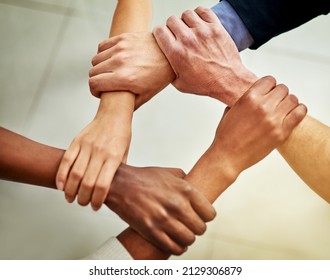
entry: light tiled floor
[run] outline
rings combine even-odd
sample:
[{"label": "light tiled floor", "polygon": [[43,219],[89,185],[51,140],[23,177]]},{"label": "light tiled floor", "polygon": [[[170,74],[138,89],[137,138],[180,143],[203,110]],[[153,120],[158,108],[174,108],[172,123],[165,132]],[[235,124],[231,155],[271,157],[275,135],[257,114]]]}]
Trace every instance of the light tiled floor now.
[{"label": "light tiled floor", "polygon": [[[68,146],[75,134],[91,120],[97,107],[97,101],[89,95],[87,77],[91,58],[94,54],[98,43],[107,36],[112,13],[117,1],[103,0],[33,0],[0,0],[0,81],[1,85],[0,102],[0,121],[3,126],[41,142],[64,148]],[[219,215],[209,226],[207,233],[198,239],[186,254],[174,259],[330,259],[330,206],[312,192],[294,173],[276,151],[266,159],[244,173],[215,203]],[[92,251],[107,238],[120,232],[126,225],[107,209],[95,213],[88,208],[67,204],[61,193],[30,186],[0,181],[0,259],[78,259]],[[187,172],[210,143],[224,106],[210,99],[180,94],[170,87],[136,113],[134,123],[134,132],[129,163],[135,165],[181,166]],[[246,51],[241,54],[245,64],[260,76],[271,74],[284,83],[308,106],[310,114],[327,124],[330,124],[330,83],[329,79],[330,69],[330,16],[318,18],[293,31],[278,37],[257,51]],[[155,14],[153,24],[163,23],[168,16],[202,5],[211,7],[217,1],[184,1],[154,1]]]}]

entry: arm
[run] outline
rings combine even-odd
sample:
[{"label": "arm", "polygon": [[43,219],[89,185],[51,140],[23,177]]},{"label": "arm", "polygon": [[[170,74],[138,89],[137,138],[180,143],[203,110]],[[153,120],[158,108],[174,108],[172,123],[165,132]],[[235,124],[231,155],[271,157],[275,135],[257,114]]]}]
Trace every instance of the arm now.
[{"label": "arm", "polygon": [[278,150],[291,167],[304,181],[308,186],[320,196],[330,203],[330,170],[329,172],[330,164],[330,128],[316,120],[310,117],[306,117],[302,123],[296,128],[292,134],[284,144],[278,148]]},{"label": "arm", "polygon": [[[303,105],[299,105],[295,97],[288,94],[287,88],[282,85],[276,86],[273,78],[267,77],[259,81],[236,103],[232,109],[226,111],[218,126],[214,141],[210,147],[198,161],[185,179],[196,186],[212,202],[235,181],[241,172],[259,161],[272,151],[275,147],[282,143],[290,134],[293,128],[302,120],[306,113],[306,109]],[[135,259],[161,259],[168,258],[169,255],[151,246],[147,243],[131,229],[128,229],[118,236],[118,238]],[[266,108],[263,104],[267,104]]]},{"label": "arm", "polygon": [[[104,201],[109,190],[110,185],[114,175],[121,162],[125,162],[129,147],[131,136],[131,124],[135,101],[135,95],[129,92],[116,92],[112,93],[103,93],[97,113],[93,121],[75,138],[66,152],[60,164],[56,180],[58,188],[65,191],[66,199],[72,203],[78,194],[78,203],[82,205],[87,205],[90,201],[94,210],[98,210]],[[123,32],[137,32],[147,30],[150,21],[151,13],[151,0],[119,0],[113,19],[110,36],[118,35]]]},{"label": "arm", "polygon": [[[163,26],[154,31],[157,41],[173,67],[177,73],[182,73],[175,82],[187,91],[193,92],[195,85],[189,81],[199,81],[210,89],[211,97],[218,99],[223,101],[223,96],[228,96],[235,97],[230,99],[234,103],[245,90],[249,88],[257,78],[247,69],[241,65],[239,54],[229,36],[213,13],[207,9],[201,8],[196,8],[195,14],[191,11],[182,16],[186,22],[191,22],[195,27],[194,29],[186,26],[181,22],[177,29],[173,28],[175,22],[181,21],[174,17],[169,20],[167,27]],[[327,201],[330,201],[329,190],[330,179],[328,170],[330,157],[328,149],[330,145],[329,142],[329,128],[307,116],[304,119],[293,132],[288,141],[279,150],[281,154],[288,162],[295,172],[316,192]],[[210,72],[205,78],[201,77],[201,72],[194,68],[193,65],[199,65],[199,69],[208,69]],[[176,40],[173,40],[173,36],[169,30],[175,34]],[[211,77],[213,82],[205,84]],[[209,61],[209,57],[213,58],[212,62]],[[183,31],[185,32],[185,37],[182,37]],[[189,48],[189,52],[183,51]],[[229,56],[231,60],[225,59]],[[227,75],[222,75],[225,73],[230,73]],[[234,74],[230,74],[231,70]],[[250,81],[247,77],[251,77]]]},{"label": "arm", "polygon": [[298,0],[251,0],[247,1],[241,0],[227,0],[237,13],[254,39],[254,43],[250,48],[255,49],[274,37],[280,34],[295,28],[322,14],[328,14],[330,11],[330,5],[328,1],[318,0],[308,3],[303,3]]},{"label": "arm", "polygon": [[[235,105],[231,110],[227,110],[218,127],[215,138],[211,146],[196,164],[186,178],[187,181],[196,185],[198,189],[202,191],[209,201],[213,202],[237,177],[242,171],[259,161],[287,138],[293,128],[302,119],[306,112],[305,107],[298,104],[297,99],[288,94],[287,88],[280,86],[275,86],[275,80],[271,78],[264,78],[254,85]],[[22,137],[17,136],[5,130],[1,129],[0,145],[6,149],[1,150],[0,159],[0,167],[10,166],[5,173],[0,174],[1,178],[24,181],[32,183],[40,182],[36,176],[29,176],[37,171],[45,176],[43,184],[53,187],[56,167],[63,151],[38,144]],[[129,228],[118,236],[119,240],[125,247],[134,259],[165,259],[169,257],[170,253],[160,250],[132,229]],[[117,187],[122,181],[129,181],[125,189],[136,185],[139,180],[149,180],[153,178],[150,174],[144,173],[140,179],[136,179],[139,170],[127,171],[119,169],[106,203],[114,201],[117,207],[121,206],[125,209],[118,197],[130,200],[130,196],[119,195],[123,188]],[[205,209],[198,214],[206,220],[211,220],[215,215]],[[205,201],[196,198],[195,203],[191,204],[193,208],[202,208]],[[192,199],[194,192],[185,186],[183,195]],[[46,154],[41,166],[37,166],[32,163],[40,161],[39,155]],[[182,200],[178,200],[178,208],[183,206]],[[19,151],[18,146],[30,147]],[[22,167],[24,176],[18,175]],[[127,192],[137,195],[144,192]],[[156,185],[153,179],[149,186]],[[135,196],[131,201],[140,200]],[[168,182],[167,176],[162,182]],[[162,189],[157,186],[157,193]],[[166,195],[171,194],[171,190]]]},{"label": "arm", "polygon": [[[182,179],[185,175],[182,170],[174,168],[167,168],[151,167],[139,168],[122,164],[117,171],[111,186],[111,189],[105,201],[105,205],[116,213],[145,238],[149,240],[154,244],[173,254],[179,254],[195,240],[195,234],[203,234],[206,228],[205,222],[213,219],[215,215],[214,209],[204,196],[191,185]],[[48,187],[55,188],[55,177],[57,169],[64,151],[59,149],[38,143],[0,127],[0,179],[8,180]]]}]

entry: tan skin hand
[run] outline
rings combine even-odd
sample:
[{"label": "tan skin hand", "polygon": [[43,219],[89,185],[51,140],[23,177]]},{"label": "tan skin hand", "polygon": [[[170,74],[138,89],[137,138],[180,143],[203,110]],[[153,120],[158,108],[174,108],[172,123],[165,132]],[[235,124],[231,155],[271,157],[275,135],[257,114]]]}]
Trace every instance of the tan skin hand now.
[{"label": "tan skin hand", "polygon": [[[106,40],[99,44],[98,54],[92,60],[93,67],[90,71],[90,77],[89,82],[91,93],[95,96],[99,97],[102,92],[107,91],[126,90],[137,94],[135,110],[150,99],[174,80],[174,73],[166,58],[158,46],[152,33],[129,33],[116,36]],[[145,82],[147,79],[148,83]]]},{"label": "tan skin hand", "polygon": [[[102,206],[110,188],[111,182],[117,169],[121,162],[125,162],[127,155],[130,142],[131,129],[130,124],[130,117],[127,117],[124,113],[125,108],[119,110],[110,106],[110,108],[100,107],[95,119],[77,135],[64,155],[59,168],[56,178],[58,188],[64,190],[67,201],[72,203],[78,195],[78,203],[83,206],[91,202],[92,209],[97,210]],[[111,114],[106,114],[110,110],[113,114],[113,118]]]},{"label": "tan skin hand", "polygon": [[304,105],[299,103],[297,98],[288,92],[288,88],[284,85],[276,85],[276,80],[272,77],[268,76],[258,80],[236,103],[230,110],[227,109],[217,129],[215,139],[212,146],[216,148],[232,169],[238,170],[238,173],[246,169],[255,164],[264,158],[272,151],[283,143],[289,136],[294,128],[300,123],[307,113],[307,109]]}]

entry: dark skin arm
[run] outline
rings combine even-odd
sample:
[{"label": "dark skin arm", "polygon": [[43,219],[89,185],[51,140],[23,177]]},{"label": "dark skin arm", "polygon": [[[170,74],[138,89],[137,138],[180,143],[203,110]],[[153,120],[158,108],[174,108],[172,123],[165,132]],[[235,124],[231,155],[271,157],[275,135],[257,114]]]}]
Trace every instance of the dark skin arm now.
[{"label": "dark skin arm", "polygon": [[[181,169],[173,168],[145,167],[141,168],[121,164],[112,183],[110,192],[105,201],[105,205],[116,213],[142,236],[150,241],[155,245],[172,254],[181,254],[187,246],[194,242],[195,234],[204,234],[206,227],[205,222],[213,219],[215,215],[214,209],[204,196],[182,178],[186,175]],[[0,127],[0,179],[9,180],[56,189],[55,184],[56,171],[65,151],[39,143]]]}]

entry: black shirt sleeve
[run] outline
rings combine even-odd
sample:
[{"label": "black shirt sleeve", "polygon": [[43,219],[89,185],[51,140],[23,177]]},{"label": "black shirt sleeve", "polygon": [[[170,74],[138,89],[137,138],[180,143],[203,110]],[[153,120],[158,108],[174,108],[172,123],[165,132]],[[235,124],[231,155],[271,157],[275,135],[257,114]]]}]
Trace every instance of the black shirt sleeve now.
[{"label": "black shirt sleeve", "polygon": [[249,48],[256,49],[263,44],[272,38],[280,34],[295,28],[322,14],[328,14],[330,11],[330,0],[312,0],[308,1],[298,0],[227,0],[235,10],[242,20],[253,38],[255,43]]}]

